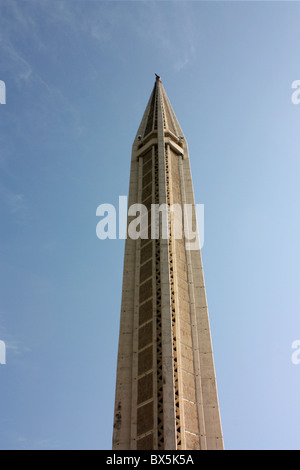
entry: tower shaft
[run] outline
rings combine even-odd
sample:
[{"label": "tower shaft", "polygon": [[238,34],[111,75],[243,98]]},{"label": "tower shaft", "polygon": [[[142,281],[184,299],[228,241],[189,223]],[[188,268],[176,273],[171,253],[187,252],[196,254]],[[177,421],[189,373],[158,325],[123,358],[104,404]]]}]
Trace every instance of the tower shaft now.
[{"label": "tower shaft", "polygon": [[[129,208],[134,204],[143,204],[147,209],[148,232],[138,239],[126,238],[122,298],[113,437],[113,449],[162,450],[223,449],[223,443],[206,296],[200,249],[191,249],[185,236],[187,225],[184,215],[186,205],[190,205],[194,232],[197,228],[194,196],[187,143],[158,76],[133,145],[132,152],[129,197]],[[159,219],[153,218],[153,205],[161,207],[177,207],[178,212],[171,210],[168,218],[161,215]],[[155,220],[159,220],[159,224],[154,231]],[[128,216],[128,228],[133,217]]]}]

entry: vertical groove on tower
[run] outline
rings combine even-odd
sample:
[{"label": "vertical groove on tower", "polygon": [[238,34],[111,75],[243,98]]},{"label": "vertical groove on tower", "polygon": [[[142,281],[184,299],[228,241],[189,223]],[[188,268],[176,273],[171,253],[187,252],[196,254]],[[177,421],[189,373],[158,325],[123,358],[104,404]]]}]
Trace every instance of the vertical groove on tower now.
[{"label": "vertical groove on tower", "polygon": [[[151,238],[143,238],[140,242],[141,250],[140,248],[139,291],[138,327],[138,354],[137,377],[138,382],[137,387],[137,401],[134,406],[137,407],[136,440],[136,446],[138,450],[154,448],[154,405],[155,401],[154,392],[154,357],[153,330],[154,326],[153,317],[153,296],[154,292],[153,279],[153,243]],[[152,148],[142,156],[142,180],[141,201],[147,208],[151,207],[152,198],[153,176],[153,150]]]},{"label": "vertical groove on tower", "polygon": [[[155,240],[155,261],[156,283],[156,328],[157,334],[156,338],[157,344],[156,343],[157,356],[157,445],[159,450],[164,450],[164,427],[163,404],[163,382],[162,359],[162,334],[161,301],[161,279],[160,264],[161,260],[160,253],[160,241],[159,238]],[[155,204],[159,204],[159,173],[158,150],[158,146],[155,144],[154,155],[155,188],[154,201]]]},{"label": "vertical groove on tower", "polygon": [[[140,272],[139,280],[140,284],[139,313],[138,369],[137,420],[137,449],[152,449],[155,442],[158,449],[163,450],[164,446],[163,386],[162,351],[161,287],[161,270],[160,239],[151,240],[151,221],[148,217],[148,235],[150,239],[141,239]],[[150,214],[151,203],[159,204],[159,175],[158,146],[154,145],[148,152],[141,157],[143,162],[142,201]],[[153,390],[156,390],[156,397],[153,397]],[[156,411],[152,408],[156,405]],[[154,282],[151,280],[154,275]],[[156,430],[157,435],[153,436]]]},{"label": "vertical groove on tower", "polygon": [[[174,385],[175,414],[176,426],[176,445],[178,450],[180,450],[182,445],[181,428],[180,406],[179,391],[178,362],[177,328],[177,317],[175,295],[174,272],[174,257],[172,245],[173,245],[173,233],[170,215],[172,214],[169,213],[169,225],[168,229],[169,237],[169,259],[170,281],[171,310],[172,331],[173,353],[173,363]],[[166,183],[167,202],[169,209],[171,205],[170,169],[169,166],[169,154],[167,144],[165,147],[165,161]]]}]

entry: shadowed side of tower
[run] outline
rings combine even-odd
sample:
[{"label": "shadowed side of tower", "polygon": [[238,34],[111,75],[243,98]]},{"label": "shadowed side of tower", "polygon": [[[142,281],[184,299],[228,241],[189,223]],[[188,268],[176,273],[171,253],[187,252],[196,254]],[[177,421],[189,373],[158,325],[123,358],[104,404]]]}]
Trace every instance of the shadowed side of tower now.
[{"label": "shadowed side of tower", "polygon": [[[193,227],[196,227],[195,204],[187,144],[159,77],[157,78],[133,145],[132,152],[128,207],[139,202],[148,208],[148,233],[137,239],[126,238],[125,250],[117,374],[113,442],[113,449],[185,450],[200,449],[223,449],[223,442],[204,280],[200,249],[189,250],[186,238],[174,236],[179,224],[182,234],[186,233],[184,216],[177,217],[171,210],[169,221],[160,216],[158,233],[153,238],[153,226],[151,232],[151,208],[154,204],[171,206],[175,204],[183,209],[186,204],[190,204],[192,208]],[[167,238],[161,235],[167,230]],[[133,218],[128,217],[128,226]]]}]

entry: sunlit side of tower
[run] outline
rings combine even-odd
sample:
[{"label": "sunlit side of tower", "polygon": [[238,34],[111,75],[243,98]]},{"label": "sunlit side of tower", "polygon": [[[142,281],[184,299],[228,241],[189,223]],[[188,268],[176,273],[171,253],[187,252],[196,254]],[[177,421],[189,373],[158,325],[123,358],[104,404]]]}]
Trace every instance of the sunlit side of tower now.
[{"label": "sunlit side of tower", "polygon": [[[170,221],[167,227],[168,237],[151,238],[151,218],[149,214],[149,238],[138,239],[126,238],[122,298],[113,437],[113,449],[185,450],[223,449],[223,442],[205,288],[200,249],[190,250],[184,237],[179,239],[174,236],[175,226],[174,216],[171,212]],[[157,77],[152,93],[133,144],[128,205],[143,203],[150,212],[152,204],[180,204],[182,209],[186,203],[193,206],[193,223],[196,228],[195,205],[187,143],[164,89],[161,80]],[[185,232],[185,219],[181,217],[182,233]],[[160,229],[165,222],[161,216]],[[128,217],[128,226],[132,218]]]}]

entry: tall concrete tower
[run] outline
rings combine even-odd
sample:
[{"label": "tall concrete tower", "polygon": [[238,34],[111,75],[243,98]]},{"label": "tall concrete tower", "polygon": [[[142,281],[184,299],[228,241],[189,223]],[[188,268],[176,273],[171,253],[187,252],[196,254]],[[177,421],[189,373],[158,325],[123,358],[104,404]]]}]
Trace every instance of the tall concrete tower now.
[{"label": "tall concrete tower", "polygon": [[[158,235],[151,225],[155,219],[150,215],[152,205],[183,206],[189,204],[192,209],[193,230],[196,225],[196,215],[188,149],[185,138],[158,75],[152,93],[133,144],[128,205],[143,204],[148,210],[149,230],[140,238],[130,237],[126,239],[116,389],[113,440],[113,450],[188,450],[223,449],[223,444],[205,288],[200,249],[190,249],[185,236],[186,220],[183,215],[178,218],[172,210],[167,218],[160,214]],[[179,224],[182,229],[183,237],[174,236]],[[128,216],[128,227],[134,217]],[[168,236],[161,236],[164,229]]]}]

